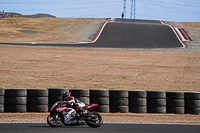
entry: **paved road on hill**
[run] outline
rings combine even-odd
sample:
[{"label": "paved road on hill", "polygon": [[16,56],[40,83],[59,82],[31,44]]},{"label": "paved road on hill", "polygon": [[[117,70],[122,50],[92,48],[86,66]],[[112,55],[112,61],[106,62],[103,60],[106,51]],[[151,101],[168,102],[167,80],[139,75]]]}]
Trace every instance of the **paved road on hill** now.
[{"label": "paved road on hill", "polygon": [[126,20],[116,19],[115,22],[107,24],[101,35],[94,45],[98,46],[107,47],[128,48],[166,48],[183,47],[183,46],[173,31],[172,28],[167,25],[164,25],[159,22],[161,21],[154,21],[130,20]]},{"label": "paved road on hill", "polygon": [[32,124],[34,123],[27,123],[17,124],[11,123],[13,124],[0,124],[0,129],[1,133],[59,133],[57,132],[62,133],[199,133],[200,129],[200,125],[172,125],[148,124],[104,124],[99,128],[91,128],[86,125],[78,126],[65,126],[57,128],[50,127],[48,124],[42,123],[38,123]]},{"label": "paved road on hill", "polygon": [[67,44],[25,44],[15,43],[15,45],[19,45],[40,46],[48,46],[67,47],[89,47],[110,48],[171,48],[184,47],[184,45],[180,42],[172,28],[170,26],[163,24],[159,21],[142,20],[124,19],[116,19],[114,22],[110,22],[106,24],[102,32],[96,42],[92,43]]}]

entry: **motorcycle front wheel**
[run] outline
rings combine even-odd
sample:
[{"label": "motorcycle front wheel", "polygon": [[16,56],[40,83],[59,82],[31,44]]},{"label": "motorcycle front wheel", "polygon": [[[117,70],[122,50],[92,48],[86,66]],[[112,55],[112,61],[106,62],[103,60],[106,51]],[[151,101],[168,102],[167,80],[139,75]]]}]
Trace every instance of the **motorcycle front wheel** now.
[{"label": "motorcycle front wheel", "polygon": [[88,119],[85,120],[86,124],[91,127],[96,127],[96,128],[101,126],[103,123],[103,119],[101,115],[99,113],[95,112],[90,112]]},{"label": "motorcycle front wheel", "polygon": [[52,127],[61,127],[63,124],[63,120],[62,116],[57,113],[52,113],[54,114],[50,114],[47,118],[47,123]]}]

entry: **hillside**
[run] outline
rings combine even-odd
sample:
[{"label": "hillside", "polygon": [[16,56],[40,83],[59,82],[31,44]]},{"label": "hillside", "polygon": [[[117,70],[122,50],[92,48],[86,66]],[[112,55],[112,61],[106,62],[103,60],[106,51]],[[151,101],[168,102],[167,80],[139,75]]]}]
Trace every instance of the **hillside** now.
[{"label": "hillside", "polygon": [[20,18],[17,17],[13,18],[8,18],[0,19],[0,42],[45,42],[54,43],[52,42],[61,43],[67,43],[78,42],[91,41],[94,37],[98,30],[102,24],[102,23],[106,21],[106,19],[95,19],[73,18]]},{"label": "hillside", "polygon": [[[200,85],[200,52],[195,48],[200,46],[199,39],[199,23],[175,23],[169,22],[175,25],[187,27],[185,29],[194,41],[187,43],[190,47],[186,49],[161,49],[156,51],[136,49],[132,50],[112,49],[88,49],[36,47],[14,46],[0,45],[0,73],[1,77],[0,82],[0,87],[5,88],[69,88],[92,89],[117,89],[140,90],[153,90],[176,91],[199,91]],[[0,19],[0,42],[40,42],[61,43],[78,42],[91,41],[101,25],[107,19],[95,19],[73,18],[6,18],[4,19]],[[190,50],[191,46],[195,46],[194,50]]]}]

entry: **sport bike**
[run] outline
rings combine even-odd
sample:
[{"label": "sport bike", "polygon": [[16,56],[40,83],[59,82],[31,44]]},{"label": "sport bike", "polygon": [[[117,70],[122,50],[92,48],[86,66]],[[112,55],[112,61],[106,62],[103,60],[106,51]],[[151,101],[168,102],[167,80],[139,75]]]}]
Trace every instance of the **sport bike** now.
[{"label": "sport bike", "polygon": [[[102,116],[98,113],[97,112],[93,112],[91,111],[99,105],[97,104],[91,104],[88,106],[84,107],[84,112],[86,109],[87,113],[84,113],[76,110],[74,105],[73,104],[69,105],[70,104],[64,104],[63,101],[57,101],[52,107],[50,111],[50,115],[47,118],[47,123],[52,127],[60,127],[64,124],[65,125],[78,125],[79,121],[85,121],[86,124],[91,127],[99,127],[103,124],[103,120]],[[71,113],[71,117],[68,117],[67,118],[69,110]]]}]

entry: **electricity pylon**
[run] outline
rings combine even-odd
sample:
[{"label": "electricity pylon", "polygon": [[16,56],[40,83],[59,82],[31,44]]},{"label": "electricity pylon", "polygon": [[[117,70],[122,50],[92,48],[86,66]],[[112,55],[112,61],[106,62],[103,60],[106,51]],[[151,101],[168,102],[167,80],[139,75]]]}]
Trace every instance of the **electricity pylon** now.
[{"label": "electricity pylon", "polygon": [[130,19],[132,19],[132,16],[134,20],[135,18],[135,4],[136,6],[135,0],[132,0],[131,4],[131,8]]}]

